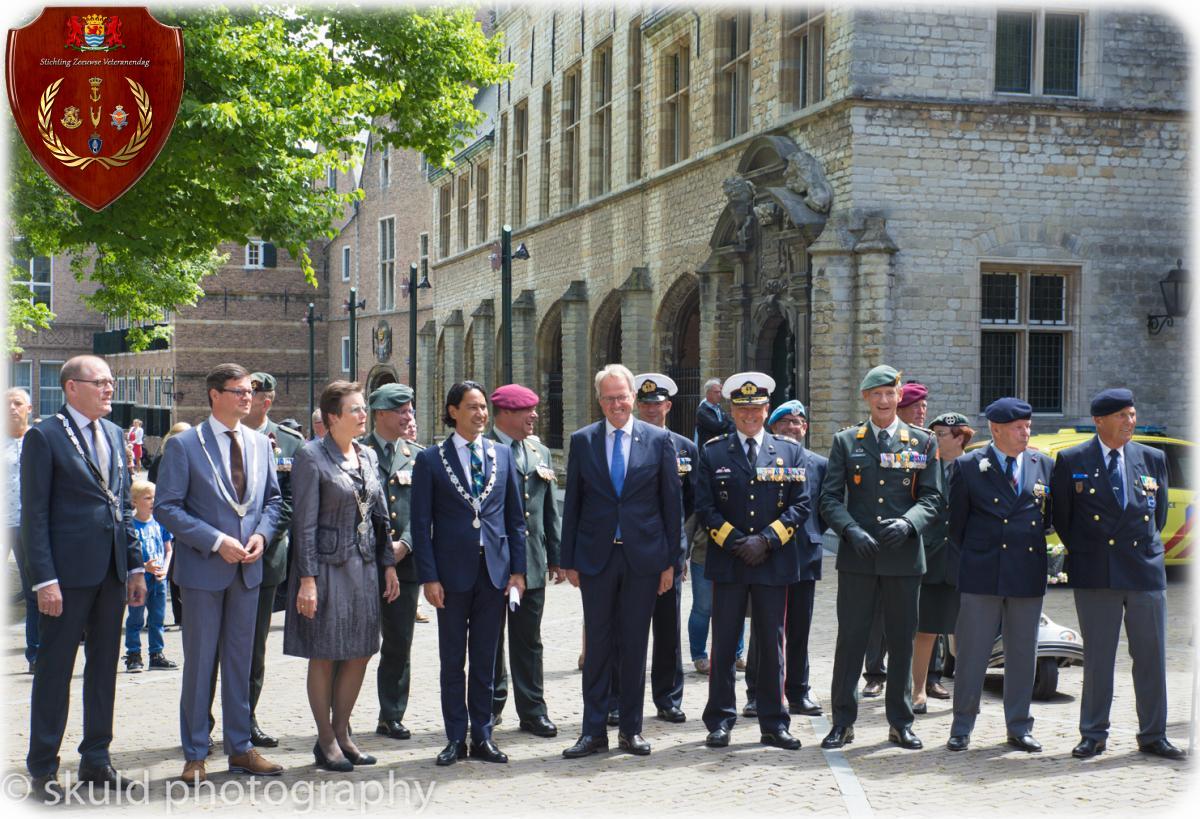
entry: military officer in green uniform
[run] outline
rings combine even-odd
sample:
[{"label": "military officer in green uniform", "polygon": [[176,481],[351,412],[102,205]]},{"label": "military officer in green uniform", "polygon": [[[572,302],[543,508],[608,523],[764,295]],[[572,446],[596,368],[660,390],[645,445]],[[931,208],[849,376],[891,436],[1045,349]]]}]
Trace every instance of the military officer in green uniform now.
[{"label": "military officer in green uniform", "polygon": [[387,497],[396,571],[400,582],[400,594],[393,602],[381,602],[381,646],[377,677],[377,689],[380,708],[376,733],[394,739],[410,739],[411,731],[402,722],[408,703],[411,674],[410,655],[420,587],[417,581],[415,562],[411,557],[410,502],[413,464],[422,447],[411,440],[415,435],[413,390],[405,384],[389,383],[379,387],[370,394],[367,404],[372,415],[373,429],[361,441],[376,452],[380,479]]},{"label": "military officer in green uniform", "polygon": [[936,519],[943,491],[935,438],[930,431],[903,423],[896,414],[901,374],[885,364],[871,369],[859,386],[871,415],[866,422],[839,431],[834,438],[819,503],[822,518],[839,536],[837,609],[838,627],[831,692],[834,725],[821,744],[825,748],[839,748],[852,741],[857,713],[857,681],[862,668],[875,607],[882,605],[889,659],[885,699],[890,741],[912,751],[923,746],[912,730],[911,673],[913,643],[917,628],[919,592],[925,565],[922,534]]},{"label": "military officer in green uniform", "polygon": [[267,547],[263,556],[263,577],[259,593],[250,678],[251,741],[257,747],[276,747],[278,740],[260,729],[255,714],[264,683],[265,669],[265,653],[277,589],[285,582],[287,573],[290,522],[292,514],[292,493],[290,481],[293,458],[304,443],[303,437],[293,430],[282,426],[269,419],[268,414],[275,398],[277,381],[270,373],[256,372],[251,375],[251,384],[254,391],[251,410],[242,423],[248,427],[267,436],[271,442],[282,499],[282,513],[277,537]]},{"label": "military officer in green uniform", "polygon": [[[494,410],[494,427],[488,437],[512,449],[521,484],[527,530],[526,551],[526,589],[518,607],[507,612],[509,654],[515,702],[520,729],[541,737],[555,737],[558,729],[549,718],[544,696],[543,669],[543,648],[540,631],[545,602],[545,588],[549,575],[557,584],[566,579],[565,571],[559,568],[561,517],[555,500],[556,478],[549,449],[532,434],[537,417],[536,407],[540,399],[535,392],[519,384],[510,384],[496,388],[490,397]],[[504,653],[505,635],[503,623],[495,663],[493,706],[493,726],[500,723],[508,692]]]}]

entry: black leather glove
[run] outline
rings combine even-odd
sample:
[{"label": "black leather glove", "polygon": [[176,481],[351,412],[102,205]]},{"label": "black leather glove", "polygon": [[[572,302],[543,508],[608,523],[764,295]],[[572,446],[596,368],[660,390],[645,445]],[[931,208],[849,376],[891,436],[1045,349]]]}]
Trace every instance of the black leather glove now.
[{"label": "black leather glove", "polygon": [[910,522],[902,517],[883,521],[878,543],[884,548],[891,549],[899,546],[912,535],[914,531]]},{"label": "black leather glove", "polygon": [[769,552],[769,543],[763,535],[755,534],[742,539],[739,543],[738,555],[748,566],[755,567],[765,562]]},{"label": "black leather glove", "polygon": [[875,539],[857,524],[852,524],[844,530],[843,537],[858,557],[865,559],[873,556],[879,552],[880,546]]}]

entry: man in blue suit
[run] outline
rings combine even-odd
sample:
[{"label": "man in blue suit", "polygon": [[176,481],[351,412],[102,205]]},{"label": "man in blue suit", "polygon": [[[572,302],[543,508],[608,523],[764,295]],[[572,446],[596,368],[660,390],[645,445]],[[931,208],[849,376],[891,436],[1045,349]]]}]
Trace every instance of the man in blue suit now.
[{"label": "man in blue suit", "polygon": [[1004,635],[1004,706],[1008,745],[1032,754],[1043,748],[1032,735],[1033,718],[1030,711],[1035,676],[1039,623],[1046,586],[1047,562],[1045,531],[1050,528],[1050,458],[1028,448],[1033,407],[1018,398],[1000,398],[985,408],[993,443],[957,458],[950,474],[950,540],[960,545],[959,581],[960,606],[955,633],[957,656],[953,703],[954,716],[947,748],[952,751],[966,750],[976,720],[988,662],[997,633]]},{"label": "man in blue suit", "polygon": [[131,529],[130,476],[125,466],[123,436],[120,428],[103,418],[111,412],[114,380],[107,364],[96,356],[78,356],[64,363],[59,378],[67,402],[58,413],[26,431],[20,465],[21,503],[21,535],[25,550],[24,574],[38,600],[40,644],[32,687],[30,739],[27,761],[34,798],[56,802],[58,757],[67,718],[70,685],[81,637],[86,657],[83,679],[84,734],[80,746],[79,781],[123,789],[130,784],[113,770],[108,752],[112,738],[117,662],[120,650],[121,621],[126,599],[133,606],[144,604],[146,589],[139,545]]},{"label": "man in blue suit", "polygon": [[205,759],[208,753],[210,688],[218,653],[221,673],[223,733],[230,772],[257,775],[279,775],[283,768],[265,759],[251,742],[250,675],[263,553],[277,533],[283,508],[270,439],[240,423],[251,410],[253,390],[249,371],[237,364],[220,364],[206,375],[206,389],[211,412],[209,419],[167,441],[159,468],[155,518],[175,536],[175,579],[183,591],[184,622],[183,633],[184,661],[180,711],[181,740],[186,760],[181,780],[198,783],[206,779]]},{"label": "man in blue suit", "polygon": [[582,733],[576,744],[562,753],[567,758],[580,758],[608,748],[606,720],[614,656],[618,659],[621,696],[618,746],[640,756],[650,754],[650,745],[641,736],[648,634],[657,596],[672,590],[676,567],[682,559],[682,495],[677,456],[671,433],[632,418],[635,391],[633,374],[621,364],[610,364],[598,372],[593,382],[605,418],[571,434],[563,519],[562,564],[572,585],[581,588],[586,641],[582,683],[584,706]]},{"label": "man in blue suit", "polygon": [[[446,398],[443,421],[455,431],[441,445],[428,447],[417,455],[413,471],[411,522],[413,554],[426,599],[438,610],[441,706],[448,743],[435,762],[444,767],[468,756],[466,740],[469,719],[471,732],[470,757],[501,764],[509,761],[492,740],[495,659],[509,593],[524,594],[526,563],[526,531],[520,481],[511,450],[483,437],[489,415],[484,387],[470,380],[453,384]],[[469,656],[469,685],[463,672]]]},{"label": "man in blue suit", "polygon": [[[779,405],[768,418],[767,426],[771,433],[789,438],[802,446],[801,464],[805,471],[805,483],[810,512],[805,522],[804,537],[795,539],[800,553],[800,579],[788,585],[785,626],[786,650],[785,695],[789,714],[816,716],[822,713],[821,707],[811,696],[808,646],[815,596],[815,584],[821,577],[824,523],[817,509],[820,491],[827,465],[827,458],[803,447],[808,425],[805,405],[797,400],[789,400]],[[759,645],[752,636],[747,653],[746,683],[748,708],[753,704],[753,716],[757,717],[757,668]],[[744,710],[743,716],[752,716]]]},{"label": "man in blue suit", "polygon": [[1139,727],[1137,743],[1142,752],[1178,761],[1187,755],[1167,739],[1166,642],[1166,586],[1164,552],[1160,531],[1166,521],[1168,506],[1167,464],[1163,452],[1131,441],[1137,423],[1133,392],[1126,389],[1105,389],[1090,404],[1098,435],[1089,441],[1058,453],[1051,481],[1054,525],[1068,551],[1066,568],[1071,583],[1084,644],[1084,675],[1080,719],[1081,742],[1071,752],[1077,758],[1091,758],[1106,750],[1116,655],[1123,618],[1133,666],[1133,680]]}]

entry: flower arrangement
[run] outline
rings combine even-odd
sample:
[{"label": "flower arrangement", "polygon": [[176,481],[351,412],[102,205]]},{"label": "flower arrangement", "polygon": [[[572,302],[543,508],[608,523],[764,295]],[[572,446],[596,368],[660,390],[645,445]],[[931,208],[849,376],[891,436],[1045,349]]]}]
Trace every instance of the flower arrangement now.
[{"label": "flower arrangement", "polygon": [[1054,543],[1047,546],[1048,565],[1048,584],[1054,585],[1067,584],[1068,576],[1064,569],[1066,549],[1062,543]]}]

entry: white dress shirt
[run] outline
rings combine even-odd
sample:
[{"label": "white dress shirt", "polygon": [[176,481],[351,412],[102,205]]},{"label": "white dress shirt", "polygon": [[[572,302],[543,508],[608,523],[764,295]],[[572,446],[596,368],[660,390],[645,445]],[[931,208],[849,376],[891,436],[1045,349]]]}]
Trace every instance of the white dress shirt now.
[{"label": "white dress shirt", "polygon": [[[886,429],[889,436],[889,442],[894,441],[900,421],[897,415]],[[869,424],[877,442],[881,431],[881,428],[874,424],[873,420],[869,420]]]},{"label": "white dress shirt", "polygon": [[[229,480],[232,487],[232,477],[229,472],[230,450],[230,440],[227,432],[232,431],[236,434],[241,449],[243,464],[243,470],[247,480],[247,494],[249,494],[251,485],[251,477],[247,462],[247,443],[244,433],[245,427],[238,421],[232,429],[225,425],[213,416],[208,418],[209,432],[214,438],[221,455],[218,467]],[[217,552],[225,536],[222,532],[217,537],[211,551]],[[248,501],[248,498],[243,498],[243,502]]]},{"label": "white dress shirt", "polygon": [[[765,429],[760,429],[758,433],[752,438],[755,441],[756,453],[760,452],[765,438]],[[741,446],[743,456],[748,458],[747,443],[750,437],[745,435],[739,430],[737,433]]]},{"label": "white dress shirt", "polygon": [[[632,432],[634,425],[634,420],[631,415],[625,426],[621,428],[623,434],[621,443],[624,462],[624,471],[627,475],[630,456],[632,439]],[[613,458],[613,448],[616,428],[606,419],[605,424],[606,432],[605,443],[608,471],[611,476],[611,466]]]},{"label": "white dress shirt", "polygon": [[[1019,492],[1019,488],[1022,484],[1023,462],[1022,453],[1015,456],[1015,463],[1013,477]],[[1007,462],[1010,457],[994,446],[991,447],[999,462],[998,465],[1001,475],[1005,474],[1007,469]]]},{"label": "white dress shirt", "polygon": [[[469,441],[456,431],[452,436],[456,452],[458,456],[463,473],[467,480],[467,485],[463,487],[468,493],[472,493],[471,478],[472,473],[470,462],[471,455],[470,444],[476,444],[478,457],[484,462],[484,440],[482,434],[476,436],[473,441]],[[483,532],[481,527],[479,531],[479,544],[483,546]],[[486,475],[486,468],[483,469]]]}]

